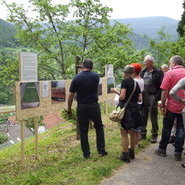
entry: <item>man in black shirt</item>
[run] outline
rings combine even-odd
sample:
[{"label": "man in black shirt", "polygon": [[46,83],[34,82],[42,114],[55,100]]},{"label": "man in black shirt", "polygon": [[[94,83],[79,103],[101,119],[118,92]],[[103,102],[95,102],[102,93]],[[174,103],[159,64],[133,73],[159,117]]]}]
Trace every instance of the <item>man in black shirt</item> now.
[{"label": "man in black shirt", "polygon": [[84,158],[89,158],[90,156],[90,149],[88,140],[88,136],[89,120],[91,120],[94,122],[94,126],[96,131],[97,149],[100,156],[104,156],[108,154],[105,150],[105,146],[104,131],[102,122],[101,117],[100,108],[98,102],[98,95],[99,75],[96,73],[91,71],[93,68],[93,62],[89,59],[85,59],[83,62],[83,67],[82,72],[75,76],[71,83],[69,96],[68,99],[68,112],[71,113],[71,108],[75,92],[76,94],[77,92],[77,116],[80,130],[80,134],[81,146],[83,152]]}]

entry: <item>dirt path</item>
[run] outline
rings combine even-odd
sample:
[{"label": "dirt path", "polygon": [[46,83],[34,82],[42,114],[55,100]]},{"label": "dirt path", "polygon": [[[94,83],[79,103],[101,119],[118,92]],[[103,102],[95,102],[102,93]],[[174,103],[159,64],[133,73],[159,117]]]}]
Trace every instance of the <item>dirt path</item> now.
[{"label": "dirt path", "polygon": [[181,167],[181,163],[185,161],[185,155],[182,155],[182,161],[180,162],[175,161],[173,157],[173,153],[174,149],[172,145],[168,146],[167,156],[165,157],[161,157],[154,154],[154,150],[158,147],[158,144],[154,144],[149,146],[141,152],[140,153],[136,155],[136,159],[134,160],[129,164],[127,164],[122,167],[118,170],[109,178],[104,180],[100,185],[185,185],[185,169]]}]

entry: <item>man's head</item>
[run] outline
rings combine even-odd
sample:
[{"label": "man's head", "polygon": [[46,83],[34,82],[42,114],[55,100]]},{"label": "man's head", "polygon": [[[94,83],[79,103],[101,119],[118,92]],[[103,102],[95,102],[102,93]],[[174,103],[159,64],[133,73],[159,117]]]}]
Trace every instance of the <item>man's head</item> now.
[{"label": "man's head", "polygon": [[152,69],[153,68],[154,58],[152,56],[148,55],[146,56],[145,56],[144,60],[144,64],[145,64],[147,69]]},{"label": "man's head", "polygon": [[93,63],[91,59],[85,59],[83,62],[83,69],[85,69],[92,70],[93,68]]},{"label": "man's head", "polygon": [[161,70],[164,72],[162,73],[166,73],[169,69],[168,65],[167,64],[163,64],[161,67]]},{"label": "man's head", "polygon": [[170,62],[169,60],[170,68],[171,68],[177,65],[183,65],[184,63],[184,62],[181,56],[176,55],[176,56],[171,57]]}]

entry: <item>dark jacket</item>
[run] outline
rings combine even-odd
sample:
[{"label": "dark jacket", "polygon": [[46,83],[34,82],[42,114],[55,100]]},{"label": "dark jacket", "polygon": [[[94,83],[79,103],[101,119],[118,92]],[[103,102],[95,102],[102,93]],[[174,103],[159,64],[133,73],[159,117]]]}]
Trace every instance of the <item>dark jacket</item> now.
[{"label": "dark jacket", "polygon": [[[152,77],[152,81],[154,88],[155,86],[156,92],[156,96],[157,100],[160,100],[161,98],[161,90],[160,88],[164,75],[162,71],[163,70],[156,69],[158,68],[153,67]],[[141,78],[145,77],[144,76],[144,74],[147,70],[147,68],[146,68],[142,70],[140,74]]]}]

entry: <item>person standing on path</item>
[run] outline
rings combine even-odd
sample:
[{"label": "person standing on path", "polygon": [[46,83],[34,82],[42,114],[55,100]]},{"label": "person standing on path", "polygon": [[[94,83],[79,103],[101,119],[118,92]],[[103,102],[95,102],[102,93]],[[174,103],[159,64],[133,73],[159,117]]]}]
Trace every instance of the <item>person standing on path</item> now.
[{"label": "person standing on path", "polygon": [[142,112],[143,124],[141,132],[141,139],[146,139],[147,133],[146,127],[147,127],[148,117],[150,114],[150,117],[152,125],[152,131],[151,129],[152,136],[151,143],[155,143],[157,142],[158,130],[159,129],[158,124],[158,102],[160,99],[161,95],[161,91],[160,87],[163,77],[163,72],[155,67],[154,66],[154,59],[152,56],[148,55],[144,57],[144,63],[146,66],[147,67],[143,70],[142,70],[140,74],[141,78],[143,78],[144,82],[144,90],[142,94],[143,96],[143,108]]},{"label": "person standing on path", "polygon": [[[141,115],[140,115],[137,102],[141,102],[142,98],[140,88],[138,84],[133,78],[132,76],[134,72],[134,70],[133,66],[129,65],[128,65],[123,69],[124,74],[123,79],[121,83],[121,90],[119,93],[116,89],[112,88],[110,91],[119,95],[119,105],[122,109],[128,100],[130,98],[130,100],[127,105],[125,109],[125,113],[124,116],[119,124],[120,128],[121,137],[122,141],[122,145],[123,149],[122,154],[119,158],[121,160],[125,162],[130,162],[130,159],[135,159],[135,143],[136,145],[135,138],[135,130],[139,127],[141,126]],[[129,145],[130,143],[130,147],[129,149]],[[131,98],[130,96],[132,94]]]},{"label": "person standing on path", "polygon": [[[172,88],[170,92],[170,96],[175,100],[180,103],[182,103],[184,108],[182,109],[185,109],[185,101],[184,97],[181,97],[182,92],[180,94],[180,90],[182,91],[182,89],[184,94],[185,92],[185,78],[181,78],[183,79],[179,80],[177,84]],[[185,126],[185,118],[184,111],[182,114],[184,126]],[[185,163],[184,164],[183,162],[182,167],[185,168]]]},{"label": "person standing on path", "polygon": [[[180,161],[181,159],[181,154],[183,150],[184,140],[184,127],[183,123],[182,114],[181,113],[184,107],[183,103],[175,100],[169,95],[171,89],[176,85],[179,80],[185,77],[185,70],[183,66],[183,59],[179,56],[173,56],[169,61],[171,69],[166,73],[162,82],[161,87],[162,91],[160,109],[164,116],[163,121],[163,126],[161,140],[159,144],[159,148],[154,152],[159,155],[165,157],[166,155],[166,149],[169,142],[169,140],[174,121],[176,118],[176,129],[175,148],[175,155],[174,153],[175,160]],[[183,100],[185,97],[183,91],[179,91],[179,95]]]},{"label": "person standing on path", "polygon": [[83,67],[81,72],[75,76],[71,83],[69,91],[68,104],[68,113],[71,114],[71,108],[73,100],[75,93],[77,93],[77,116],[79,125],[80,133],[81,148],[83,153],[84,158],[90,158],[90,148],[88,140],[88,136],[89,120],[91,120],[94,122],[94,126],[96,131],[96,139],[97,149],[100,156],[104,156],[108,154],[105,150],[105,144],[104,131],[101,116],[100,107],[98,103],[98,93],[99,75],[91,70],[93,69],[93,63],[91,59],[85,59],[83,62]]},{"label": "person standing on path", "polygon": [[[139,85],[141,92],[142,93],[144,89],[144,80],[140,77],[139,73],[140,74],[142,68],[141,64],[137,63],[131,63],[130,65],[134,67],[134,71],[133,76],[134,79]],[[139,141],[141,137],[140,133],[141,131],[141,126],[139,127],[135,130],[135,136],[136,146],[134,147],[138,147],[139,145]],[[138,108],[141,115],[142,115],[142,101],[140,102],[138,102]]]}]

